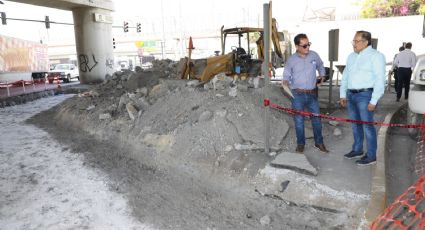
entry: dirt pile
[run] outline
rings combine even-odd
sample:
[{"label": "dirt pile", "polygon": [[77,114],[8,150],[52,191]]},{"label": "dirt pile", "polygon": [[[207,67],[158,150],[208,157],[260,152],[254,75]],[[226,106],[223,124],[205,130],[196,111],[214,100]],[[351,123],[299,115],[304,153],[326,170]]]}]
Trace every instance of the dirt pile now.
[{"label": "dirt pile", "polygon": [[[261,204],[263,211],[268,210],[267,204],[273,203],[274,209],[268,214],[272,216],[271,226],[278,226],[289,221],[275,219],[284,215],[295,222],[302,215],[304,220],[315,218],[319,221],[302,224],[303,228],[334,228],[339,229],[343,226],[355,226],[359,209],[347,210],[359,204],[364,205],[365,198],[354,195],[348,200],[345,192],[336,192],[324,186],[317,185],[314,179],[301,177],[295,173],[283,173],[296,181],[290,184],[292,191],[286,198],[282,192],[280,196],[269,195],[281,189],[277,169],[272,169],[267,165],[279,153],[293,149],[295,136],[290,128],[293,117],[275,110],[270,111],[271,131],[270,142],[273,153],[264,154],[264,111],[263,104],[264,94],[263,79],[251,78],[241,81],[219,75],[206,84],[191,80],[177,80],[180,63],[164,62],[154,62],[153,69],[120,72],[116,72],[103,83],[68,100],[55,109],[53,122],[62,128],[93,135],[96,139],[127,150],[130,158],[136,160],[145,166],[168,174],[185,175],[185,179],[176,179],[192,183],[189,178],[196,178],[205,186],[220,186],[226,191],[238,191],[243,197],[235,203],[253,202],[259,197],[279,199]],[[271,101],[287,108],[291,103],[284,97],[280,88],[272,84],[269,88]],[[302,207],[300,211],[292,214],[282,213],[281,206]],[[110,155],[107,160],[119,162],[123,161],[121,155]],[[307,125],[307,137],[312,138],[311,128]],[[286,202],[288,198],[301,197],[301,200]],[[317,196],[310,191],[303,191],[307,188],[319,191]],[[330,131],[324,126],[324,135],[329,135]],[[237,217],[230,213],[230,219],[240,218],[239,213]],[[271,218],[264,215],[263,221]],[[183,184],[182,188],[186,188],[189,184]],[[331,209],[321,208],[321,204]],[[270,173],[276,177],[269,178]]]},{"label": "dirt pile", "polygon": [[[160,63],[155,62],[152,70],[135,72],[130,71],[122,72],[117,72],[102,84],[95,87],[90,91],[73,98],[61,106],[57,118],[66,123],[72,123],[72,127],[77,127],[104,138],[120,139],[131,145],[136,144],[138,149],[142,148],[151,153],[148,162],[155,162],[161,165],[172,160],[172,164],[166,166],[176,165],[176,161],[181,161],[179,165],[185,165],[209,171],[218,167],[223,167],[237,171],[247,170],[254,174],[268,160],[268,156],[261,154],[264,158],[262,165],[248,166],[254,163],[242,159],[245,151],[260,151],[264,148],[263,119],[263,88],[256,88],[247,81],[235,82],[226,78],[203,85],[196,81],[173,80],[175,64],[164,62]],[[282,149],[283,142],[289,128],[286,115],[273,111],[270,122],[276,127],[272,130],[270,143],[274,150]],[[274,87],[272,95],[278,95],[274,100],[285,102],[280,93],[280,89]],[[232,90],[236,95],[231,94]]]}]

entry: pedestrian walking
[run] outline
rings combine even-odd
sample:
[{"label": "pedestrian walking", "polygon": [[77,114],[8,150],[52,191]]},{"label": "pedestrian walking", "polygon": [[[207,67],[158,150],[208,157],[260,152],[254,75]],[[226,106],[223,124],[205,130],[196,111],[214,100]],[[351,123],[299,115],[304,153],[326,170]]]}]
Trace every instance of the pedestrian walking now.
[{"label": "pedestrian walking", "polygon": [[[398,68],[395,61],[398,54],[398,52],[396,55],[395,53],[393,60],[392,67],[390,71],[390,74],[393,74],[394,78],[394,87],[397,94],[398,84],[398,77],[397,70]],[[406,47],[402,46],[400,47],[399,48],[399,54],[402,51],[406,49],[404,48]]]},{"label": "pedestrian walking", "polygon": [[412,45],[412,43],[408,42],[405,46],[405,50],[401,51],[396,57],[394,62],[397,67],[397,74],[398,78],[397,83],[397,96],[396,101],[399,102],[402,95],[403,87],[404,89],[404,97],[406,101],[408,98],[409,93],[410,89],[410,84],[412,72],[416,64],[416,55],[415,53],[411,51]]},{"label": "pedestrian walking", "polygon": [[[325,69],[323,65],[323,62],[318,54],[310,49],[311,44],[306,34],[297,34],[294,39],[294,43],[296,46],[296,53],[289,57],[283,73],[282,87],[287,86],[290,88],[293,95],[292,104],[292,108],[298,110],[302,111],[306,108],[313,113],[320,113],[320,109],[318,101],[318,86],[324,81],[325,75]],[[306,144],[305,138],[304,117],[300,115],[295,115],[294,118],[295,127],[297,142],[296,152],[301,153],[303,152]],[[313,129],[315,147],[324,152],[329,152],[326,148],[323,141],[321,118],[317,117],[311,117],[311,121]],[[319,77],[315,74],[318,70]]]},{"label": "pedestrian walking", "polygon": [[[348,112],[350,119],[359,120],[366,122],[374,122],[374,114],[378,101],[384,93],[385,81],[385,56],[371,47],[372,41],[371,33],[366,31],[357,31],[352,42],[354,52],[348,56],[345,69],[343,73],[340,89],[340,104],[344,107],[348,105]],[[370,124],[362,124],[352,123],[353,138],[354,142],[350,152],[344,155],[347,159],[362,158],[355,162],[359,165],[368,165],[376,163],[377,137],[376,130],[374,126]],[[367,151],[363,156],[363,148],[364,136],[366,136]]]}]

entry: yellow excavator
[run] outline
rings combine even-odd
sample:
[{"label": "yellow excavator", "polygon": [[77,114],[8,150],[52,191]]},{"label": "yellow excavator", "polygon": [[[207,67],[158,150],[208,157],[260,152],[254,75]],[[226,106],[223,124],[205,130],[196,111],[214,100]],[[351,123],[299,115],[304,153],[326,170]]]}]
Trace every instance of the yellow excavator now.
[{"label": "yellow excavator", "polygon": [[[264,59],[264,51],[263,28],[240,27],[225,29],[223,25],[221,28],[221,54],[216,56],[200,60],[190,60],[190,53],[188,59],[187,57],[182,72],[181,79],[197,79],[203,82],[207,82],[220,73],[224,73],[228,76],[236,76],[243,78],[261,75],[261,65]],[[273,49],[271,62],[274,68],[282,67],[284,62],[291,54],[291,44],[288,32],[278,32],[276,20],[273,17],[272,22],[272,33],[271,38],[273,45]],[[233,45],[230,52],[226,54],[226,39],[230,36],[237,37],[238,42],[237,46]],[[257,37],[256,42],[256,49],[257,51],[255,55],[251,46],[252,44],[250,39]],[[246,45],[242,44],[243,40],[246,40]]]}]

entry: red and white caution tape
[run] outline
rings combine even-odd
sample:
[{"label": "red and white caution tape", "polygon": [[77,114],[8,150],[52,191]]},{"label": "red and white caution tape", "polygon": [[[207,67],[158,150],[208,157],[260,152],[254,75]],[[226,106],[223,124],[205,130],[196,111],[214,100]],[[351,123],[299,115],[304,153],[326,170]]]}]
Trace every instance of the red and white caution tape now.
[{"label": "red and white caution tape", "polygon": [[290,108],[283,107],[276,104],[270,103],[270,100],[266,99],[264,101],[264,105],[265,107],[270,106],[271,108],[286,112],[290,114],[296,115],[300,115],[306,117],[317,117],[330,120],[360,124],[365,124],[381,126],[395,127],[406,128],[414,128],[425,129],[425,125],[407,124],[401,124],[389,123],[391,124],[380,122],[369,122],[360,120],[356,120],[331,116],[322,114],[308,112],[306,111],[301,111]]}]

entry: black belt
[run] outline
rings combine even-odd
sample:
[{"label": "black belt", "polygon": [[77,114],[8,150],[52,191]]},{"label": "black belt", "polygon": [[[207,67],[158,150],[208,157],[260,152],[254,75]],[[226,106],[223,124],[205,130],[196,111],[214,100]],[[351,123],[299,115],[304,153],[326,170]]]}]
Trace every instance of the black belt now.
[{"label": "black belt", "polygon": [[364,88],[362,89],[349,89],[348,88],[349,92],[354,93],[358,93],[362,92],[373,91],[373,88]]}]

